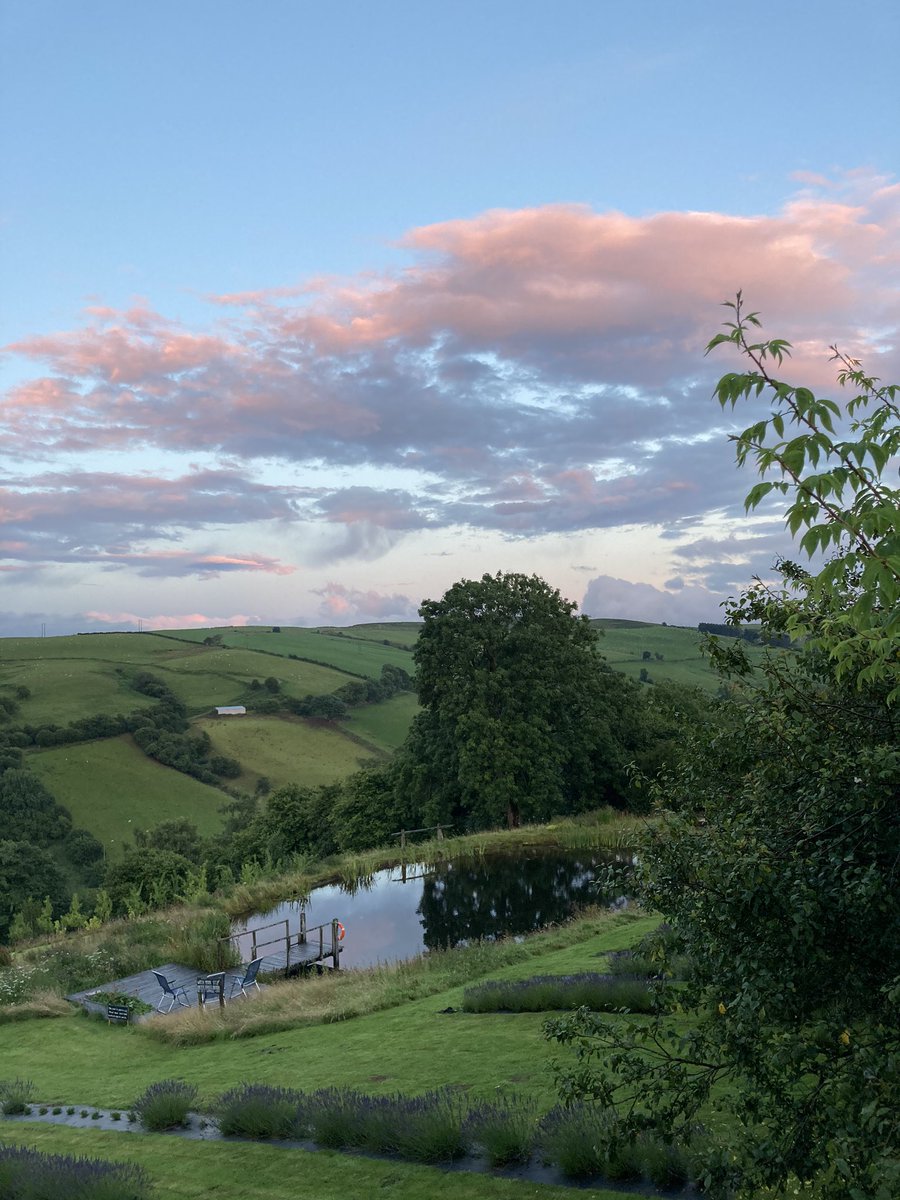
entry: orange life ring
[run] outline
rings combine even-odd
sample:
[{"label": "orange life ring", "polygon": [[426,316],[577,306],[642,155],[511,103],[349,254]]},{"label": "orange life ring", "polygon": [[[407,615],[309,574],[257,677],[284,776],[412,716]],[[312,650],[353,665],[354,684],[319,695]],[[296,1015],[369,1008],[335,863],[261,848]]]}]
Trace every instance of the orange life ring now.
[{"label": "orange life ring", "polygon": [[337,922],[338,940],[343,942],[345,935],[345,928],[341,922]]}]

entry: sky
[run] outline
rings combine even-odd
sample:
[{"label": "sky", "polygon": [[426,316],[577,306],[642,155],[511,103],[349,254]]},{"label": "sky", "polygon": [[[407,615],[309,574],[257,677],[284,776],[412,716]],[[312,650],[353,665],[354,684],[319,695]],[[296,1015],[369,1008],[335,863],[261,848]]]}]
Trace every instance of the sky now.
[{"label": "sky", "polygon": [[737,469],[727,434],[765,415],[765,405],[722,414],[711,393],[719,375],[740,365],[727,350],[703,356],[738,288],[772,335],[795,345],[784,378],[835,395],[832,342],[884,379],[897,380],[900,258],[900,6],[893,0],[764,0],[738,7],[698,0],[484,0],[447,3],[247,1],[0,0],[0,636],[255,623],[318,625],[407,619],[458,580],[506,570],[539,574],[590,615],[692,624],[722,619],[720,605],[792,548],[775,504],[746,517],[742,500],[756,476]]}]

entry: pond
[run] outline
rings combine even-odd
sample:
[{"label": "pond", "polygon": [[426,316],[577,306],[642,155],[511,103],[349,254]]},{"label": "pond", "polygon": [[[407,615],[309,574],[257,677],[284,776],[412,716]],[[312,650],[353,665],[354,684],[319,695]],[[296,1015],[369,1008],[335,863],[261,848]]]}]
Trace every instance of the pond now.
[{"label": "pond", "polygon": [[[315,889],[304,904],[292,900],[234,925],[235,934],[261,924],[287,919],[296,930],[301,909],[305,910],[309,927],[338,918],[347,930],[341,957],[342,967],[361,967],[407,959],[427,950],[483,939],[526,934],[544,926],[565,921],[581,909],[595,904],[622,904],[626,898],[623,885],[604,895],[594,882],[601,867],[614,863],[626,868],[633,861],[630,852],[559,852],[459,860],[430,865],[414,864],[382,870],[350,887],[336,884]],[[245,961],[250,951],[250,936],[239,938],[239,950]]]}]

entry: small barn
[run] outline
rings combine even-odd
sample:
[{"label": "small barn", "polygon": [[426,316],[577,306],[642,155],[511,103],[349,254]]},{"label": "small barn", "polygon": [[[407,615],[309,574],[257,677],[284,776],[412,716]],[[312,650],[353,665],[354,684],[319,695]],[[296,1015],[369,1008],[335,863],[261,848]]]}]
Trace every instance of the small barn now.
[{"label": "small barn", "polygon": [[217,706],[215,709],[216,716],[220,717],[231,716],[241,716],[246,715],[246,707],[242,705],[236,705],[232,706]]}]

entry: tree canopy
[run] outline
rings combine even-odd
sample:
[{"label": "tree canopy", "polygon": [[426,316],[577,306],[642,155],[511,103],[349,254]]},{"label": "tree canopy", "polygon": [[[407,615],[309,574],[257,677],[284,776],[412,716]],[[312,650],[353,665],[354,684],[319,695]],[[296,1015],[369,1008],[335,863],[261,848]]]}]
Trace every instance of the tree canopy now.
[{"label": "tree canopy", "polygon": [[[624,1110],[632,1131],[649,1122],[671,1137],[695,1139],[704,1124],[717,1132],[700,1136],[708,1189],[715,1198],[755,1197],[802,1184],[823,1200],[885,1200],[900,1193],[897,1113],[900,1109],[900,1040],[896,1019],[900,988],[900,904],[896,876],[900,852],[900,737],[898,607],[900,494],[882,480],[900,435],[894,388],[883,387],[839,354],[839,379],[858,393],[844,407],[771,377],[769,367],[790,353],[785,341],[751,342],[757,314],[744,314],[739,295],[728,330],[710,345],[732,344],[751,360],[752,371],[723,376],[716,393],[724,404],[765,394],[773,410],[735,439],[740,463],[751,457],[788,500],[787,521],[808,554],[830,546],[833,556],[816,573],[782,562],[779,589],[757,584],[730,606],[730,621],[760,621],[764,637],[797,639],[795,652],[770,650],[761,683],[749,681],[720,707],[719,720],[685,746],[676,768],[656,782],[661,819],[640,856],[643,902],[664,914],[695,965],[688,990],[660,989],[660,1011],[649,1027],[583,1014],[554,1023],[552,1035],[579,1048],[579,1064],[563,1076],[568,1095],[587,1095]],[[735,641],[715,653],[722,669],[746,675],[742,646]],[[758,484],[746,498],[751,509],[764,495]],[[692,1018],[686,1025],[671,1016],[674,1005]],[[591,1065],[599,1054],[608,1066],[600,1072]]]},{"label": "tree canopy", "polygon": [[619,798],[626,786],[624,769],[638,722],[629,722],[629,712],[638,710],[637,686],[608,670],[596,649],[596,634],[586,617],[575,615],[576,606],[538,576],[503,572],[457,583],[439,600],[425,600],[419,610],[424,622],[415,651],[419,697],[423,710],[416,718],[398,765],[399,787],[413,799],[414,807],[432,820],[471,822],[480,826],[544,819],[555,813],[576,811]]}]

